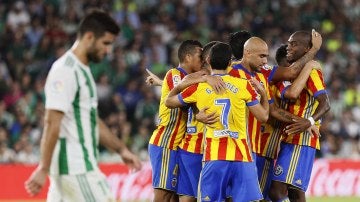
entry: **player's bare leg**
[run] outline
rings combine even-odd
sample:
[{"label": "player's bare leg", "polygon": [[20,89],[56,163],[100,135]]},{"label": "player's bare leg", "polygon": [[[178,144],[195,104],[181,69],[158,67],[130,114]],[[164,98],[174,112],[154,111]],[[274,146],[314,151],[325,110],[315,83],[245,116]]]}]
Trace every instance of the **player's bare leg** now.
[{"label": "player's bare leg", "polygon": [[179,201],[175,199],[178,198],[176,193],[166,190],[160,189],[154,189],[154,198],[153,202],[162,202],[166,201],[177,202]]},{"label": "player's bare leg", "polygon": [[306,201],[305,192],[304,192],[301,190],[293,188],[289,188],[288,191],[288,196],[291,202],[304,202]]},{"label": "player's bare leg", "polygon": [[184,196],[179,196],[179,201],[182,202],[196,202],[197,200],[195,197],[187,196],[182,195]]},{"label": "player's bare leg", "polygon": [[175,193],[174,193],[171,198],[170,202],[179,202],[179,196]]},{"label": "player's bare leg", "polygon": [[270,196],[271,200],[276,202],[289,201],[288,194],[288,185],[285,183],[277,181],[272,181],[271,184],[269,194],[269,198]]}]

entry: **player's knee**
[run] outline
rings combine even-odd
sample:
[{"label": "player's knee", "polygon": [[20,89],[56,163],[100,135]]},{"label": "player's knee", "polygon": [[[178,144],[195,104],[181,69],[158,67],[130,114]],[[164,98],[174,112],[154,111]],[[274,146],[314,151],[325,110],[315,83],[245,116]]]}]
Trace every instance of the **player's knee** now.
[{"label": "player's knee", "polygon": [[169,201],[173,201],[173,196],[175,193],[170,191],[159,189],[155,189],[154,194],[154,198],[153,202],[160,202]]},{"label": "player's knee", "polygon": [[195,202],[198,200],[194,197],[186,196],[179,196],[179,202]]},{"label": "player's knee", "polygon": [[283,185],[283,184],[279,182],[275,182],[273,181],[270,188],[269,192],[269,196],[272,201],[277,201],[287,196],[287,189],[286,185]]},{"label": "player's knee", "polygon": [[288,194],[290,201],[299,202],[305,202],[305,192],[302,191],[297,189],[289,189]]},{"label": "player's knee", "polygon": [[278,190],[274,189],[275,188],[270,188],[269,192],[269,196],[272,201],[276,201],[281,198],[279,195]]}]

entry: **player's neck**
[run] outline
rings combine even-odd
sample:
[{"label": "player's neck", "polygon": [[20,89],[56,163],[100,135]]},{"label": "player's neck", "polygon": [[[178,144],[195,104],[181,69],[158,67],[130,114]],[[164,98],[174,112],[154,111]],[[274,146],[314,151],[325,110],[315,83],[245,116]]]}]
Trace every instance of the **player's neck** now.
[{"label": "player's neck", "polygon": [[82,63],[86,66],[88,66],[89,61],[87,57],[85,48],[79,40],[77,40],[73,45],[71,48],[71,50],[81,63]]},{"label": "player's neck", "polygon": [[178,67],[183,69],[187,74],[193,73],[192,69],[185,63],[179,63],[179,66]]},{"label": "player's neck", "polygon": [[248,62],[245,61],[247,60],[242,59],[240,63],[245,69],[252,73],[256,73],[250,68],[250,66]]},{"label": "player's neck", "polygon": [[227,71],[225,70],[220,70],[212,69],[211,73],[212,75],[217,74],[227,74]]}]

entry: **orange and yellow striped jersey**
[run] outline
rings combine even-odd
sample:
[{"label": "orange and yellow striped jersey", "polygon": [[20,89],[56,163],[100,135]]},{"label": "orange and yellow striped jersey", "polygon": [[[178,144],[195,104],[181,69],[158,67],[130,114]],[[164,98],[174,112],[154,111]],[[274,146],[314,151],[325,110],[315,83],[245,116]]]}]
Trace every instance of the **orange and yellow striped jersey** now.
[{"label": "orange and yellow striped jersey", "polygon": [[168,148],[173,150],[177,150],[177,148],[185,134],[186,127],[187,113],[187,109],[177,108],[171,109],[166,107],[164,102],[168,95],[171,89],[173,89],[187,74],[185,70],[180,67],[170,69],[168,72],[167,72],[162,86],[161,97],[159,108],[159,119],[157,128],[154,131],[150,139],[149,143],[158,146]]},{"label": "orange and yellow striped jersey", "polygon": [[[323,78],[322,71],[318,69],[313,69],[310,74],[305,87],[299,96],[297,100],[292,102],[288,102],[287,110],[291,113],[300,117],[305,118],[311,117],[314,113],[319,103],[315,98],[321,94],[327,93],[325,89],[325,86]],[[309,132],[305,131],[305,132],[298,134],[285,136],[285,142],[297,145],[304,145],[312,147],[317,149],[321,149],[320,148],[319,138],[315,135],[312,136]],[[283,81],[279,89],[281,92],[281,98],[284,99],[283,96],[288,87],[292,84],[287,81]],[[320,128],[320,119],[315,124]]]},{"label": "orange and yellow striped jersey", "polygon": [[[266,91],[267,91],[267,95],[269,99],[269,104],[273,102],[269,91],[267,78],[260,72],[256,72],[256,73],[251,72],[240,64],[238,61],[234,61],[228,69],[228,72],[231,76],[239,78],[251,79],[252,77],[256,78],[259,82],[263,84]],[[262,147],[261,140],[261,123],[256,120],[255,116],[251,113],[249,113],[248,120],[248,127],[247,125],[250,141],[251,147],[253,152],[260,154],[263,149]]]},{"label": "orange and yellow striped jersey", "polygon": [[186,129],[185,137],[182,140],[179,146],[179,148],[192,153],[201,154],[203,153],[203,146],[204,126],[205,128],[204,123],[202,123],[196,120],[194,112],[192,107],[190,107],[188,111],[188,115]]},{"label": "orange and yellow striped jersey", "polygon": [[[260,149],[258,153],[258,155],[274,159],[276,159],[278,154],[280,144],[282,136],[284,124],[281,122],[270,116],[268,121],[264,124],[262,124],[261,130]],[[263,75],[267,78],[268,82],[270,82],[275,70],[276,70],[276,65],[275,67],[265,66],[261,71]],[[272,100],[274,100],[274,102],[280,103],[280,99],[276,99],[276,94],[280,94],[278,89],[276,85],[269,85],[269,92],[272,97]]]},{"label": "orange and yellow striped jersey", "polygon": [[247,106],[257,105],[260,102],[256,99],[258,95],[247,80],[236,78],[226,74],[227,75],[221,75],[227,87],[227,91],[222,94],[216,94],[208,83],[201,83],[190,86],[177,96],[184,106],[188,103],[196,103],[197,109],[202,109],[207,106],[210,112],[216,112],[220,117],[218,122],[210,125],[206,125],[205,130],[205,145],[204,160],[207,161],[216,160],[239,161],[247,162],[252,161],[251,150],[248,145],[247,130],[246,131],[247,119]]}]

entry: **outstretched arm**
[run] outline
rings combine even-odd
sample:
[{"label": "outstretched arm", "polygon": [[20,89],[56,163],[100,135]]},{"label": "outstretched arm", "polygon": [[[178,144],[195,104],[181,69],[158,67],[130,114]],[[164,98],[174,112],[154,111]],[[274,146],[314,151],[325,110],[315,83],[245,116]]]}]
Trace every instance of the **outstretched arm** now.
[{"label": "outstretched arm", "polygon": [[162,80],[157,76],[154,74],[148,69],[146,69],[146,71],[149,75],[148,77],[147,75],[146,82],[149,85],[159,86],[162,86],[163,80]]},{"label": "outstretched arm", "polygon": [[275,83],[279,81],[288,80],[288,81],[293,80],[298,76],[300,72],[307,62],[311,61],[314,57],[320,48],[322,43],[322,38],[320,34],[314,30],[312,30],[312,42],[313,46],[311,48],[305,55],[295,62],[293,63],[288,67],[278,67],[275,71],[270,83]]},{"label": "outstretched arm", "polygon": [[[168,96],[166,100],[165,101],[165,105],[170,108],[174,108],[183,106],[183,103],[181,103],[177,96],[178,94],[186,88],[194,84],[205,82],[209,83],[209,85],[213,88],[216,93],[220,93],[226,90],[226,86],[221,77],[219,76],[212,76],[208,75],[201,70],[201,71],[187,75],[181,82],[170,91]],[[206,71],[208,70],[203,70]]]},{"label": "outstretched arm", "polygon": [[[310,132],[310,134],[314,134],[318,136],[320,135],[318,130],[316,127],[312,127],[309,120],[297,116],[283,109],[279,108],[276,104],[277,103],[272,103],[274,104],[270,104],[270,115],[276,119],[282,122],[287,123],[296,123],[302,126],[303,127],[299,127],[297,131],[294,131],[298,133],[306,131],[306,130]],[[285,131],[286,133],[289,131]]]},{"label": "outstretched arm", "polygon": [[104,146],[109,149],[111,149],[117,152],[122,158],[124,162],[125,163],[131,168],[136,170],[140,170],[141,168],[141,163],[137,156],[130,152],[124,143],[124,142],[114,135],[100,118],[98,118],[100,137],[100,144]]},{"label": "outstretched arm", "polygon": [[186,77],[176,86],[170,91],[165,101],[165,106],[169,108],[173,108],[182,107],[183,105],[183,103],[179,100],[178,95],[178,94],[186,88],[194,84],[195,84],[207,81],[206,80],[205,76],[199,76],[195,77]]},{"label": "outstretched arm", "polygon": [[276,104],[277,103],[272,103],[268,106],[270,106],[270,115],[274,118],[282,122],[287,123],[292,123],[295,121],[293,120],[301,119],[303,119],[283,109],[278,107]]}]

